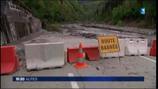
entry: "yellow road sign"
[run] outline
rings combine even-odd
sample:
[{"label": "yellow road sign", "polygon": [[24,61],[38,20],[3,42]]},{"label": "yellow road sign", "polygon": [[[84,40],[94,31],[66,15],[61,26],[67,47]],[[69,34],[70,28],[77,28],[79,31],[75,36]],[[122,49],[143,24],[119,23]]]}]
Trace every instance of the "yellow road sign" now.
[{"label": "yellow road sign", "polygon": [[119,42],[117,36],[113,35],[107,35],[105,36],[99,36],[98,39],[99,47],[99,51],[102,53],[106,53],[119,52],[120,50],[119,46]]}]

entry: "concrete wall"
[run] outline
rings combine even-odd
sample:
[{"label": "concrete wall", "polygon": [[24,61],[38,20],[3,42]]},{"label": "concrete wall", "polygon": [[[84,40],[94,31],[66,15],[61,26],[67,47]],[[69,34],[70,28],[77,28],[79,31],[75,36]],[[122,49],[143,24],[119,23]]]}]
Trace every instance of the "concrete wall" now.
[{"label": "concrete wall", "polygon": [[2,3],[1,10],[2,14],[1,15],[1,21],[2,21],[1,25],[3,25],[1,29],[5,36],[2,37],[7,37],[4,39],[7,39],[7,43],[13,42],[18,40],[33,33],[40,31],[42,29],[40,20],[32,15],[32,13],[22,7],[20,7],[20,6],[13,3],[12,0],[7,0],[4,2],[0,2]]}]

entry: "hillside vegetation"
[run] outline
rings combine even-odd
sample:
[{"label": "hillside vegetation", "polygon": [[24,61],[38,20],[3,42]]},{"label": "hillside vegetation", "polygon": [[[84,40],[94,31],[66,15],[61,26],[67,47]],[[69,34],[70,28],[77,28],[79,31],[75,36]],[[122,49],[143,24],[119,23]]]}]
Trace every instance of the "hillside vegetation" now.
[{"label": "hillside vegetation", "polygon": [[[103,23],[117,25],[122,26],[126,25],[127,26],[133,26],[147,28],[155,28],[156,26],[156,0],[21,0],[21,2],[31,10],[33,14],[41,19],[41,21],[47,24],[58,23],[84,23],[82,22],[89,23]],[[145,15],[140,14],[140,8],[145,8]]]}]

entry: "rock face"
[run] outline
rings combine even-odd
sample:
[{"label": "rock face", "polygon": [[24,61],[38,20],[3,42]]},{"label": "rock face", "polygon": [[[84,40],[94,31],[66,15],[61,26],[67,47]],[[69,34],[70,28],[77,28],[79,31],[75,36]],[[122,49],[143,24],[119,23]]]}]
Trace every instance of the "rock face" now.
[{"label": "rock face", "polygon": [[33,16],[29,10],[21,6],[16,4],[13,1],[15,0],[1,0],[1,34],[4,34],[1,36],[2,42],[3,43],[8,43],[16,41],[24,37],[36,32],[40,31],[42,27],[41,28],[41,23],[39,19]]}]

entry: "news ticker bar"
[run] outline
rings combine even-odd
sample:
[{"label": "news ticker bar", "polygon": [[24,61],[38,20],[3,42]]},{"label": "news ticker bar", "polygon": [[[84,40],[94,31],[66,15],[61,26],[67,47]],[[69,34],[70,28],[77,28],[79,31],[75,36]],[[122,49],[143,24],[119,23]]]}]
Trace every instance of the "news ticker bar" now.
[{"label": "news ticker bar", "polygon": [[129,76],[131,77],[127,76],[103,76],[105,77],[101,76],[79,76],[81,77],[77,76],[72,77],[66,76],[15,76],[11,79],[13,79],[13,81],[18,82],[24,82],[39,81],[62,81],[60,82],[65,81],[63,82],[68,81],[80,81],[93,82],[102,81],[107,82],[105,81],[109,82],[118,81],[122,82],[126,81],[131,82],[129,81],[133,82],[131,81],[135,82],[139,82],[144,81],[144,77],[142,76]]}]

